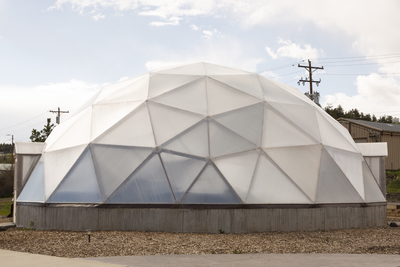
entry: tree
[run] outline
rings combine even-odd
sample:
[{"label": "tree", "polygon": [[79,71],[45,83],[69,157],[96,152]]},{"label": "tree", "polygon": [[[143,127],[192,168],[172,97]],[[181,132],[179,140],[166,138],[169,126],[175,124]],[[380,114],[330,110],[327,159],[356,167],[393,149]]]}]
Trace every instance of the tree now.
[{"label": "tree", "polygon": [[47,123],[41,131],[39,131],[35,129],[33,129],[30,138],[32,142],[45,142],[45,141],[48,137],[54,128],[56,126],[53,124],[51,124],[51,120],[49,117],[47,120]]}]

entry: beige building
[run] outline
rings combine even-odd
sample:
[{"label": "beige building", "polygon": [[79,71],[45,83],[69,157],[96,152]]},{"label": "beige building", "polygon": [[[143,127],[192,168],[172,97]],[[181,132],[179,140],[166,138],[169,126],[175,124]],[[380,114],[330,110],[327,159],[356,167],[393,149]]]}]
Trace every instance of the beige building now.
[{"label": "beige building", "polygon": [[350,119],[342,118],[337,119],[349,132],[353,138],[356,143],[386,142],[388,150],[388,155],[386,159],[385,168],[389,170],[396,170],[400,169],[400,124],[392,124],[359,120]]}]

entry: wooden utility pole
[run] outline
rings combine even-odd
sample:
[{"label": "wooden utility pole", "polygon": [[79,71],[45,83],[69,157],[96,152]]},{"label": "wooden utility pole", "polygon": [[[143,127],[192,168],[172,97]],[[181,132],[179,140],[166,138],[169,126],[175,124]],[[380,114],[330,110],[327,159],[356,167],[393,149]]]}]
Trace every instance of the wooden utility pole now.
[{"label": "wooden utility pole", "polygon": [[311,62],[312,61],[308,60],[308,66],[303,66],[299,64],[298,63],[298,67],[300,67],[304,68],[308,71],[309,75],[309,78],[306,77],[305,79],[301,78],[298,82],[298,85],[300,85],[300,83],[303,83],[303,87],[307,81],[310,85],[310,89],[309,96],[312,101],[314,100],[314,96],[312,87],[312,83],[316,83],[317,85],[318,86],[321,81],[322,80],[316,81],[315,82],[312,78],[312,74],[315,70],[320,69],[324,69],[322,65],[322,67],[315,67],[311,66]]},{"label": "wooden utility pole", "polygon": [[61,113],[69,113],[69,111],[61,111],[59,107],[58,106],[58,110],[56,111],[50,110],[49,112],[58,114],[56,118],[56,123],[59,124],[60,124],[60,117]]}]

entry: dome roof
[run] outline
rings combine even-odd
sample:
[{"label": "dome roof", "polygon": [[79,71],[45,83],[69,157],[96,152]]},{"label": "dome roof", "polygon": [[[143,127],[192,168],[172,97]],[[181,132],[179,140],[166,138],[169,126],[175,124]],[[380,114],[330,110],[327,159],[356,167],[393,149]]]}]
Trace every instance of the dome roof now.
[{"label": "dome roof", "polygon": [[19,202],[127,204],[157,203],[174,204],[293,204],[385,202],[384,198],[369,168],[347,130],[296,89],[253,73],[207,63],[198,63],[162,69],[105,87],[83,106],[69,119],[56,127],[48,139],[40,160],[37,164],[18,199]]}]

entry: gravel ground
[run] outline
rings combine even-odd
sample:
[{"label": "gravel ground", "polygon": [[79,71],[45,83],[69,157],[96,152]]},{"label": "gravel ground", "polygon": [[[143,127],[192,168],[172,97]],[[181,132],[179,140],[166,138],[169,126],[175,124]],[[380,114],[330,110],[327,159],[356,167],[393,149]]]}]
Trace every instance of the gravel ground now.
[{"label": "gravel ground", "polygon": [[6,231],[0,232],[0,249],[10,250],[63,257],[95,257],[141,255],[198,254],[273,253],[327,253],[400,254],[400,228],[382,227],[372,227],[374,228],[302,232],[273,232],[242,234],[205,234],[183,233],[146,232],[138,231],[94,231],[91,235],[91,240],[89,244],[87,232],[53,231],[40,231],[11,228]]}]

